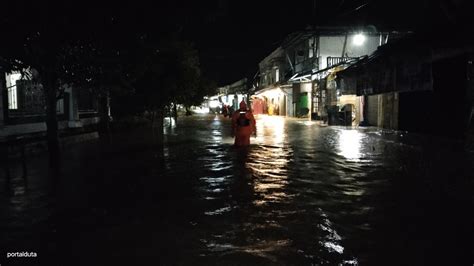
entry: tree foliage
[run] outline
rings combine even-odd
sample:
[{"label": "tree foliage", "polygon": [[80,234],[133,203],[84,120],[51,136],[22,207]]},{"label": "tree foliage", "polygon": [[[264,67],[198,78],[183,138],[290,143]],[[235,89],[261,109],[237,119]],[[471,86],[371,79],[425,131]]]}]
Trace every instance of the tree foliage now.
[{"label": "tree foliage", "polygon": [[[126,96],[127,101],[113,107],[130,111],[129,105],[133,105],[135,111],[156,110],[164,108],[172,103],[177,103],[189,106],[199,104],[203,97],[210,92],[210,82],[204,79],[200,69],[198,53],[191,42],[183,40],[179,35],[180,26],[176,19],[172,20],[169,16],[154,16],[144,7],[134,10],[130,10],[98,5],[94,10],[86,5],[59,3],[53,7],[51,3],[37,2],[31,3],[18,2],[7,6],[9,12],[5,12],[0,19],[0,33],[9,39],[0,43],[0,66],[2,71],[9,72],[31,68],[36,70],[38,81],[42,83],[47,104],[47,128],[51,149],[58,149],[58,127],[56,113],[56,100],[62,97],[66,84],[75,88],[91,90],[98,95]],[[166,6],[162,6],[162,12],[166,12]],[[145,15],[139,16],[140,11]],[[22,14],[21,20],[17,15]]]}]

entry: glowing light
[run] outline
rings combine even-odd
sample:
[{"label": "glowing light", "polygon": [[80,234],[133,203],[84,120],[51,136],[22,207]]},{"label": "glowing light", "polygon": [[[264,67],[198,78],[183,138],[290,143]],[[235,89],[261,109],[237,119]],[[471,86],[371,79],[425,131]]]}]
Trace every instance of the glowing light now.
[{"label": "glowing light", "polygon": [[201,107],[193,109],[192,110],[193,112],[201,114],[206,114],[210,112],[210,109],[206,107]]},{"label": "glowing light", "polygon": [[362,34],[356,34],[353,38],[353,43],[358,46],[362,45],[365,41],[365,36]]},{"label": "glowing light", "polygon": [[211,108],[215,108],[219,106],[220,104],[218,100],[210,100],[209,103],[209,107]]},{"label": "glowing light", "polygon": [[339,147],[340,153],[338,153],[348,159],[359,159],[361,154],[360,152],[361,146],[361,142],[362,134],[355,130],[342,130],[339,135]]},{"label": "glowing light", "polygon": [[261,95],[269,98],[272,99],[272,98],[275,99],[279,97],[282,97],[283,93],[281,89],[279,87],[274,89],[273,89],[262,92],[257,94],[257,95]]}]

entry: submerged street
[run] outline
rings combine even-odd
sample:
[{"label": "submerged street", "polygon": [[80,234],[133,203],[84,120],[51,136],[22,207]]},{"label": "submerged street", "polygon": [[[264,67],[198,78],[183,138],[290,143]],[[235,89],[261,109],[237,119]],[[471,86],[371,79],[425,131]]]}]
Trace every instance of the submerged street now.
[{"label": "submerged street", "polygon": [[[104,154],[89,151],[97,148],[97,142],[64,151],[63,170],[56,197],[49,197],[51,183],[43,157],[29,159],[30,170],[27,189],[20,178],[20,165],[13,172],[12,195],[1,195],[2,230],[1,247],[9,252],[20,251],[38,252],[38,258],[18,258],[7,261],[19,265],[94,265],[402,265],[427,265],[434,262],[443,265],[462,265],[472,259],[472,193],[473,153],[464,151],[461,143],[451,140],[373,128],[323,127],[312,121],[271,116],[257,116],[257,136],[252,138],[249,148],[235,148],[230,133],[230,120],[216,115],[198,115],[179,119],[177,124],[165,125],[165,147],[162,155],[148,145],[147,133],[138,130],[113,139],[117,144],[128,143]],[[0,258],[0,264],[4,266],[5,258]]]},{"label": "submerged street", "polygon": [[8,1],[0,20],[0,32],[6,41],[0,42],[0,266],[13,266],[268,265],[413,265],[474,266],[474,41],[466,36],[474,35],[470,0],[405,1],[283,1],[279,2],[215,0],[211,1],[168,1],[107,3],[76,1]]}]

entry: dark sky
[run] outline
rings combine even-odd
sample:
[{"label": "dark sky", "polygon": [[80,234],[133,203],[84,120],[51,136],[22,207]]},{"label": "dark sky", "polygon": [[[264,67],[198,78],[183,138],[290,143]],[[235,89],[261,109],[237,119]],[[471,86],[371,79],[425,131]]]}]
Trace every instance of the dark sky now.
[{"label": "dark sky", "polygon": [[236,81],[246,76],[252,76],[258,70],[258,62],[278,46],[279,42],[290,32],[297,29],[303,28],[306,23],[305,19],[299,18],[291,13],[303,13],[302,17],[310,18],[312,2],[307,0],[304,6],[299,4],[293,8],[293,12],[289,12],[288,7],[276,1],[259,1],[249,2],[219,0],[208,2],[208,8],[192,15],[197,21],[185,28],[185,34],[195,41],[196,46],[200,52],[203,71],[221,85]]},{"label": "dark sky", "polygon": [[[310,0],[283,1],[236,1],[216,0],[209,9],[202,10],[198,22],[188,28],[187,34],[196,41],[196,45],[200,51],[202,67],[205,73],[222,85],[236,81],[244,77],[251,77],[258,69],[258,63],[278,46],[285,36],[294,31],[304,29],[306,25],[313,23],[314,1]],[[336,12],[338,6],[333,4],[323,4],[316,1],[316,12],[320,11],[322,15],[326,16],[331,12]]]},{"label": "dark sky", "polygon": [[[223,85],[233,82],[245,77],[251,77],[258,71],[258,62],[273,51],[289,33],[303,29],[308,25],[330,25],[363,26],[374,25],[377,29],[402,30],[432,29],[444,25],[450,30],[458,30],[460,25],[472,24],[469,5],[470,0],[305,0],[284,0],[280,1],[260,0],[247,1],[241,0],[210,0],[200,1],[178,0],[163,0],[146,3],[137,1],[113,2],[89,2],[85,1],[71,2],[61,1],[54,6],[60,5],[62,10],[75,22],[93,31],[96,23],[119,23],[123,29],[134,31],[156,32],[168,28],[170,32],[180,28],[182,36],[187,39],[193,41],[200,54],[201,66],[204,75]],[[10,1],[5,10],[25,14],[24,10],[28,9],[35,14],[41,13],[40,19],[47,17],[49,13],[56,11],[50,2],[37,1],[30,4],[18,1]],[[459,20],[457,26],[450,25],[451,20],[455,20],[458,15],[464,18]],[[15,2],[16,8],[8,6]]]},{"label": "dark sky", "polygon": [[431,28],[445,21],[443,7],[446,12],[454,12],[455,8],[460,9],[467,7],[467,0],[397,0],[381,0],[377,1],[363,0],[301,0],[279,1],[257,0],[251,1],[209,0],[187,5],[183,2],[182,7],[187,6],[185,35],[194,41],[200,52],[202,68],[206,75],[217,81],[221,85],[233,82],[241,78],[254,76],[258,68],[258,62],[276,48],[284,37],[291,32],[304,29],[308,25],[312,24],[321,25],[342,25],[359,26],[374,25],[377,29],[398,30],[416,30],[422,28]]}]

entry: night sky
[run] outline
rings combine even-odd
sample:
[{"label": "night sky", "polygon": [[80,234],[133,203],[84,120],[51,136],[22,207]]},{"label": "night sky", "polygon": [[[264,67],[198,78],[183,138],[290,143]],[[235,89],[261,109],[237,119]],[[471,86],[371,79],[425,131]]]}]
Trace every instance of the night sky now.
[{"label": "night sky", "polygon": [[225,85],[245,77],[252,77],[258,71],[258,62],[273,51],[289,33],[303,29],[309,25],[328,26],[344,25],[349,26],[364,26],[373,25],[379,30],[411,30],[435,28],[440,25],[447,25],[447,29],[458,29],[449,25],[449,18],[445,14],[457,14],[461,12],[469,23],[467,12],[468,0],[421,0],[417,1],[395,0],[380,1],[370,0],[341,0],[325,1],[319,0],[261,1],[210,0],[206,1],[167,0],[145,3],[136,1],[107,3],[79,2],[54,4],[46,4],[41,1],[34,3],[15,2],[16,8],[7,7],[7,10],[25,14],[25,8],[34,13],[41,9],[44,16],[57,10],[70,14],[70,19],[75,21],[90,31],[94,31],[97,23],[114,23],[120,25],[120,30],[127,30],[133,32],[149,32],[158,36],[161,31],[179,31],[182,37],[192,42],[199,51],[202,72],[206,77],[215,81],[220,85]]},{"label": "night sky", "polygon": [[188,10],[186,16],[187,23],[184,31],[186,36],[193,40],[200,52],[202,66],[204,73],[222,85],[236,81],[244,77],[251,77],[258,71],[258,62],[273,51],[289,33],[303,29],[310,24],[334,26],[338,25],[361,26],[372,25],[381,30],[415,30],[429,29],[448,22],[442,9],[452,12],[455,8],[462,10],[467,1],[430,1],[426,0],[414,1],[398,0],[400,1],[339,0],[332,1],[310,0],[276,1],[245,1],[215,0],[206,2],[205,6],[199,2],[189,5],[183,4]]}]

